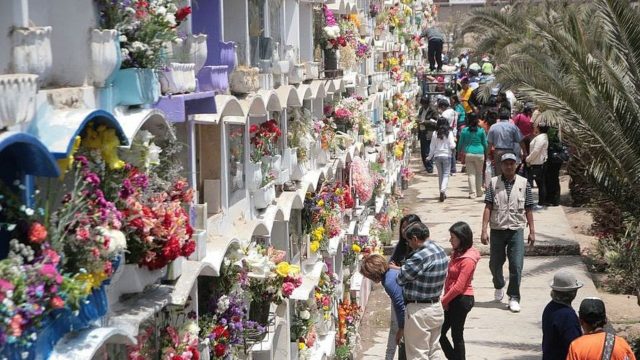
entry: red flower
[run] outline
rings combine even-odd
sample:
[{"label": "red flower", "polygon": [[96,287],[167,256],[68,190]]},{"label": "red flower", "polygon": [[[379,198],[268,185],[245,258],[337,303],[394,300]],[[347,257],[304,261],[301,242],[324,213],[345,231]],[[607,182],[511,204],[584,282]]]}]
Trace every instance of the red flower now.
[{"label": "red flower", "polygon": [[216,357],[223,357],[226,353],[226,346],[223,344],[216,344],[214,348],[214,353]]},{"label": "red flower", "polygon": [[189,14],[190,15],[192,12],[192,10],[190,6],[186,6],[177,10],[176,14],[175,15],[176,21],[178,24],[185,20]]},{"label": "red flower", "polygon": [[182,356],[178,355],[174,355],[171,359],[172,360],[185,360]]},{"label": "red flower", "polygon": [[63,308],[65,304],[64,300],[58,296],[55,296],[55,297],[51,299],[50,303],[52,307],[52,308],[57,309]]},{"label": "red flower", "polygon": [[189,346],[188,349],[192,354],[192,356],[191,360],[200,360],[200,354],[197,347],[195,346]]},{"label": "red flower", "polygon": [[219,325],[215,327],[213,331],[214,337],[216,339],[217,339],[224,335],[226,329],[223,326]]},{"label": "red flower", "polygon": [[39,222],[36,222],[32,223],[29,229],[28,236],[30,241],[34,243],[39,244],[43,242],[46,239],[47,235],[47,231],[45,227],[41,224]]},{"label": "red flower", "polygon": [[182,256],[187,257],[191,255],[195,250],[195,242],[193,241],[187,241],[182,248],[181,253]]},{"label": "red flower", "polygon": [[258,131],[259,130],[259,126],[256,124],[252,124],[249,129],[250,133],[254,133]]},{"label": "red flower", "polygon": [[140,217],[130,220],[129,225],[137,229],[143,229],[144,225],[144,224],[143,220]]}]

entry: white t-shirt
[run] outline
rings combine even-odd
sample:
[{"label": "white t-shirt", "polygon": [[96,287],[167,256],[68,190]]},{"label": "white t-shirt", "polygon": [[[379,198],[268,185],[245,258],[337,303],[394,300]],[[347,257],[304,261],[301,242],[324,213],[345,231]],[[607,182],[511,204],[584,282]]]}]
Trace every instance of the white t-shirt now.
[{"label": "white t-shirt", "polygon": [[430,152],[428,158],[429,161],[435,157],[449,157],[452,155],[452,151],[456,146],[455,139],[452,131],[449,131],[448,137],[443,139],[438,138],[437,131],[434,131],[431,141],[430,148]]},{"label": "white t-shirt", "polygon": [[458,114],[454,109],[450,108],[448,108],[440,115],[445,118],[448,122],[453,132],[453,133],[454,138],[457,134],[457,122]]},{"label": "white t-shirt", "polygon": [[530,144],[530,152],[526,159],[527,164],[532,165],[542,165],[546,162],[547,158],[548,150],[548,138],[547,134],[541,133],[532,140]]}]

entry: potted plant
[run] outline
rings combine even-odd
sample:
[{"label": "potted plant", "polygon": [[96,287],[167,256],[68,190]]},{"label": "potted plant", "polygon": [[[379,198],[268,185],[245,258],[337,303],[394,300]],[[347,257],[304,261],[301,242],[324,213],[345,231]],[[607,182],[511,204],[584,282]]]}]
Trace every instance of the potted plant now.
[{"label": "potted plant", "polygon": [[122,60],[121,69],[115,74],[114,85],[117,90],[117,103],[121,105],[141,105],[154,103],[158,100],[160,93],[159,81],[157,72],[165,66],[165,55],[167,51],[165,45],[177,39],[176,27],[187,18],[191,11],[189,6],[178,8],[178,0],[160,0],[117,2],[106,0],[99,0],[99,8],[102,29],[115,29],[120,33],[119,37]]}]

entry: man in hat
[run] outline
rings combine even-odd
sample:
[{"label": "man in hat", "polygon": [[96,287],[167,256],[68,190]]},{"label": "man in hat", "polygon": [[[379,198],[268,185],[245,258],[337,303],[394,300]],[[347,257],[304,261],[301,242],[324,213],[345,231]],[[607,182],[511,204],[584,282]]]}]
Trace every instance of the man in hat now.
[{"label": "man in hat", "polygon": [[568,271],[561,270],[555,274],[553,280],[550,285],[551,289],[551,300],[545,308],[542,317],[542,330],[543,334],[542,343],[543,360],[565,360],[568,352],[569,346],[573,340],[582,335],[579,319],[571,306],[571,302],[575,299],[578,289],[584,285],[577,280],[574,274]]},{"label": "man in hat", "polygon": [[[501,158],[501,165],[502,175],[492,178],[485,196],[485,208],[483,213],[481,237],[481,242],[486,245],[490,243],[490,257],[489,266],[492,274],[495,291],[494,295],[496,301],[503,301],[505,281],[503,274],[503,266],[508,256],[509,264],[509,284],[506,292],[509,297],[508,307],[513,312],[520,312],[520,287],[524,258],[524,229],[528,224],[529,228],[528,244],[533,246],[535,242],[535,231],[533,213],[534,204],[531,187],[526,178],[516,174],[516,156],[512,153],[504,153]],[[490,237],[488,230],[490,224]]]},{"label": "man in hat", "polygon": [[605,304],[601,299],[595,298],[587,298],[582,301],[579,310],[579,319],[585,334],[572,342],[566,360],[636,360],[635,356],[628,343],[621,337],[605,332],[603,328],[607,322],[606,317]]}]

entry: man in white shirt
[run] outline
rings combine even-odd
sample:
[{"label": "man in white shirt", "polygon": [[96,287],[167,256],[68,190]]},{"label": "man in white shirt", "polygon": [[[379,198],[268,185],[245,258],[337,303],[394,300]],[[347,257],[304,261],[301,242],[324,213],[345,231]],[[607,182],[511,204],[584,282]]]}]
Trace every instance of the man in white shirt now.
[{"label": "man in white shirt", "polygon": [[[457,124],[458,114],[450,105],[449,101],[443,99],[439,99],[437,103],[438,109],[441,114],[441,116],[447,120],[451,129],[454,138],[457,139]],[[451,163],[450,174],[456,174],[456,149],[452,150]]]},{"label": "man in white shirt", "polygon": [[538,204],[533,208],[536,210],[542,209],[542,205],[546,198],[546,189],[544,175],[544,165],[547,159],[549,142],[547,136],[548,126],[539,125],[534,128],[534,135],[536,135],[530,144],[530,152],[525,160],[531,169],[528,173],[528,181],[532,187],[534,179],[538,190],[538,196],[539,194]]}]

